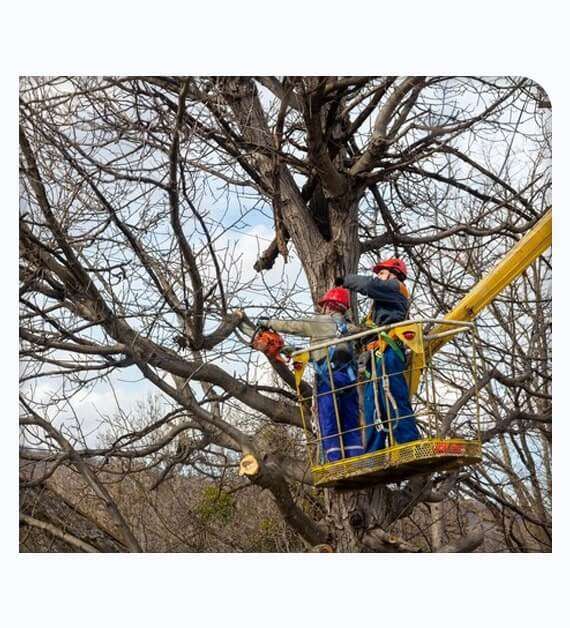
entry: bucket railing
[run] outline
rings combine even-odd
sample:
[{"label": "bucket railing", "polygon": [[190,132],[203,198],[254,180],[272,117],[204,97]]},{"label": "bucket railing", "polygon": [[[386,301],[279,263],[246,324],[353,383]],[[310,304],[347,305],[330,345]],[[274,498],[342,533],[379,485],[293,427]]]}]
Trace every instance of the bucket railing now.
[{"label": "bucket railing", "polygon": [[[415,422],[419,432],[419,440],[461,438],[479,441],[480,429],[479,391],[474,384],[477,378],[477,330],[474,323],[439,319],[412,319],[316,343],[292,352],[299,405],[307,441],[309,460],[312,467],[336,463],[356,457],[347,444],[352,433],[359,433],[363,456],[372,453],[370,446],[371,440],[384,442],[383,450],[391,450],[403,444],[398,439],[397,428],[406,420]],[[352,348],[354,377],[347,383],[339,384],[338,372],[339,366],[331,349],[348,343]],[[401,390],[402,381],[415,392],[412,412],[400,414],[393,392],[396,379]],[[358,395],[358,423],[347,427],[347,417],[343,415],[347,395]],[[385,357],[389,347],[407,357],[401,370],[387,372]],[[309,378],[306,366],[314,365],[312,397],[302,396],[300,382]],[[435,338],[445,338],[448,347],[436,356],[430,354],[429,348]],[[334,413],[334,422],[327,416],[328,428],[323,435],[324,416],[319,417],[318,409],[326,406],[329,413]],[[458,368],[457,377],[444,374],[448,368]],[[429,335],[429,329],[437,325],[437,334]],[[385,433],[382,438],[374,437],[374,430]],[[465,390],[474,388],[472,394],[465,396]],[[322,356],[316,362],[315,355]]]}]

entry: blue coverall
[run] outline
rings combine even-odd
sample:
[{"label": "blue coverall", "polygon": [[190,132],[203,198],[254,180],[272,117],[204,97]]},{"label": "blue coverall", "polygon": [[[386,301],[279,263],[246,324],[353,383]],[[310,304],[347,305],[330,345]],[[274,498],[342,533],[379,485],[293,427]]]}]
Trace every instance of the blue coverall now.
[{"label": "blue coverall", "polygon": [[[357,370],[351,347],[346,343],[342,343],[334,349],[315,350],[312,355],[316,378],[317,407],[319,427],[324,461],[331,462],[342,459],[342,453],[333,396],[331,392],[330,379],[326,362],[327,352],[331,363],[335,390],[357,382]],[[333,314],[319,314],[307,319],[282,321],[278,319],[267,319],[267,325],[276,331],[282,333],[309,337],[312,345],[337,338],[339,326],[346,323],[345,317],[339,313]],[[359,420],[358,388],[354,385],[349,388],[335,392],[339,414],[345,458],[363,454],[364,450]],[[348,333],[353,333],[359,330],[348,323],[347,328]]]},{"label": "blue coverall", "polygon": [[377,414],[376,403],[374,397],[374,382],[367,382],[364,387],[364,414],[367,427],[365,433],[366,452],[371,452],[384,448],[389,431],[387,406],[390,410],[392,434],[397,444],[420,439],[420,435],[416,424],[415,417],[409,399],[408,386],[402,373],[405,367],[405,363],[391,347],[387,347],[381,357],[373,357],[376,361],[376,377],[382,377],[382,361],[384,361],[385,371],[388,377],[389,387],[394,403],[388,400],[388,407],[382,380],[376,381],[376,387],[380,412],[380,418]]},{"label": "blue coverall", "polygon": [[[382,374],[382,361],[388,381],[390,394],[395,402],[389,402],[393,436],[398,444],[421,439],[409,398],[408,386],[403,374],[405,363],[389,345],[380,358],[375,355],[376,376],[380,378]],[[344,287],[354,290],[373,299],[371,318],[375,325],[380,326],[395,323],[406,319],[409,308],[409,295],[403,283],[395,279],[383,280],[379,278],[354,275],[347,275],[344,279]],[[382,379],[377,379],[376,386],[381,421],[378,420],[374,395],[374,382],[367,382],[364,387],[364,413],[366,426],[365,441],[366,452],[371,452],[385,447],[388,430],[388,420],[387,406]],[[367,370],[372,371],[370,363]]]},{"label": "blue coverall", "polygon": [[[343,458],[343,452],[341,448],[333,397],[330,384],[330,379],[325,358],[314,365],[317,376],[317,402],[319,426],[322,439],[322,447],[326,462],[333,462]],[[363,454],[364,452],[359,421],[359,403],[356,386],[335,392],[342,433],[342,442],[345,458]],[[336,389],[355,384],[357,380],[356,365],[352,357],[346,362],[334,361],[334,352],[331,361],[334,387]]]}]

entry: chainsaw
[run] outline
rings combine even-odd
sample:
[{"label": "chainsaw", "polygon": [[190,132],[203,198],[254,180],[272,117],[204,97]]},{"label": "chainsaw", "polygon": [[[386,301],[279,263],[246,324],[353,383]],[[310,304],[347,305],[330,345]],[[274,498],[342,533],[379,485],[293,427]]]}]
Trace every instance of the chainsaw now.
[{"label": "chainsaw", "polygon": [[251,342],[251,346],[255,349],[263,353],[271,360],[285,364],[286,364],[286,360],[280,355],[283,351],[287,352],[287,348],[283,339],[280,334],[269,328],[258,326],[253,334]]}]

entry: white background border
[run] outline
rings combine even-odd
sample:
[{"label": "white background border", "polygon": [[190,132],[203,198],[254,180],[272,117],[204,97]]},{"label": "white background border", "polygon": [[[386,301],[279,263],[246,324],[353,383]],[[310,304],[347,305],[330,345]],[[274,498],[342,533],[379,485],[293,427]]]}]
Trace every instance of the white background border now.
[{"label": "white background border", "polygon": [[[567,309],[567,263],[569,142],[568,23],[560,3],[548,2],[409,2],[387,5],[354,1],[344,3],[289,0],[285,2],[206,2],[196,7],[187,2],[93,2],[25,2],[17,13],[5,14],[1,41],[4,72],[2,107],[2,271],[3,288],[2,327],[2,471],[2,614],[5,626],[31,627],[216,626],[386,626],[391,623],[408,626],[558,626],[567,579],[561,564],[568,556],[568,458],[561,445],[569,440],[568,418],[562,405],[563,357],[570,352],[562,327]],[[151,555],[137,556],[17,555],[17,311],[16,307],[17,269],[17,75],[57,73],[76,74],[379,74],[526,75],[543,85],[553,102],[554,167],[554,393],[554,553],[550,555],[452,555],[448,556],[374,555]]]}]

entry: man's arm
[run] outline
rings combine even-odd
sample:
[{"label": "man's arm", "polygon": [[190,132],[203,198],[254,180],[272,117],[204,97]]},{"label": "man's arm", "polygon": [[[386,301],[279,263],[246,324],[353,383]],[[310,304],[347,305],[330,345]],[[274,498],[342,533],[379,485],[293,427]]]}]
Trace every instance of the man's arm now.
[{"label": "man's arm", "polygon": [[311,337],[321,335],[327,335],[330,325],[325,322],[312,319],[289,320],[267,319],[266,324],[267,326],[280,333],[306,337]]},{"label": "man's arm", "polygon": [[[310,320],[284,320],[261,317],[258,321],[263,327],[270,328],[277,332],[301,336],[310,336],[311,329]],[[257,328],[244,321],[238,326],[242,332],[249,336],[253,336]]]},{"label": "man's arm", "polygon": [[350,290],[354,290],[377,301],[389,304],[401,304],[401,293],[399,283],[396,279],[383,280],[376,277],[369,277],[352,274],[344,276],[343,286]]}]

